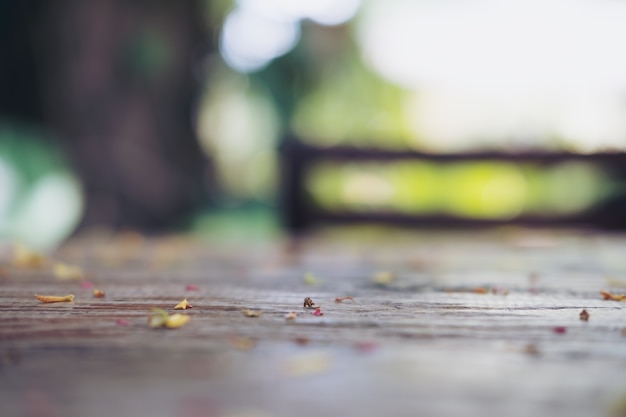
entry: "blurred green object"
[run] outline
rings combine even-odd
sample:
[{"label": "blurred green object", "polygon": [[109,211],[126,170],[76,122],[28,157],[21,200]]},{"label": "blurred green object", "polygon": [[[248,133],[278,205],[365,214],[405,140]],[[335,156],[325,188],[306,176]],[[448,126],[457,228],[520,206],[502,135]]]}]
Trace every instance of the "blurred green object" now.
[{"label": "blurred green object", "polygon": [[51,249],[60,243],[72,233],[80,221],[83,210],[83,196],[80,184],[59,149],[54,146],[54,142],[45,139],[45,133],[26,126],[6,123],[0,124],[0,239],[21,243],[37,249]]}]

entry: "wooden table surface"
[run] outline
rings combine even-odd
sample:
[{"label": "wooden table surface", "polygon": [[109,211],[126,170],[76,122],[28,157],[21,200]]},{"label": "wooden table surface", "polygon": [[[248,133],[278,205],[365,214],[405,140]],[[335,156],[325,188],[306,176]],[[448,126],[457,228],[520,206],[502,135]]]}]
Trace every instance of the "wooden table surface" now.
[{"label": "wooden table surface", "polygon": [[[317,416],[579,416],[626,415],[626,302],[603,300],[598,291],[626,292],[626,254],[626,235],[586,232],[507,229],[485,232],[390,232],[366,230],[326,231],[299,240],[246,243],[206,241],[181,237],[144,238],[136,234],[84,236],[70,241],[51,255],[45,268],[13,267],[10,245],[0,248],[0,416],[57,416],[61,417],[162,416]],[[153,306],[174,314],[173,306],[185,298],[193,305],[187,325],[176,329],[148,328],[147,319]],[[60,261],[83,267],[87,280],[106,292],[105,298],[95,298],[83,283],[54,277],[52,265]],[[43,304],[33,294],[66,295],[75,294],[75,302]],[[324,314],[317,317],[303,307],[304,297],[311,297]],[[392,280],[378,283],[372,277],[381,272]],[[260,317],[247,317],[241,309],[263,312]],[[352,296],[354,301],[334,302],[339,296]],[[586,308],[590,320],[582,321],[578,315]],[[284,318],[291,311],[298,313],[294,321]]]}]

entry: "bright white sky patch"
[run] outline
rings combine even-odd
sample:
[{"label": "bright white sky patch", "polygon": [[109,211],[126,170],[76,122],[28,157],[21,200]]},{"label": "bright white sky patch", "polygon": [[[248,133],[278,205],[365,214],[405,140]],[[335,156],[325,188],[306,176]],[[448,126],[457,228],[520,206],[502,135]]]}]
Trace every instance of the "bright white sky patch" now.
[{"label": "bright white sky patch", "polygon": [[541,91],[589,91],[626,89],[626,56],[623,52],[623,44],[626,37],[626,3],[615,0],[468,0],[410,1],[390,0],[375,2],[362,21],[359,36],[366,60],[389,79],[406,86],[418,87],[426,83],[461,89],[523,91],[530,89]]},{"label": "bright white sky patch", "polygon": [[297,44],[300,34],[299,22],[303,19],[310,19],[317,23],[324,25],[336,25],[346,22],[354,16],[360,6],[361,0],[240,0],[237,7],[228,15],[222,29],[220,48],[221,54],[229,66],[240,72],[252,72],[260,69],[267,65],[271,60],[288,52]]},{"label": "bright white sky patch", "polygon": [[[566,147],[585,152],[626,148],[626,109],[623,98],[626,91],[626,55],[622,52],[626,36],[626,2],[615,0],[386,0],[369,2],[359,23],[357,33],[365,62],[388,80],[416,91],[415,102],[406,108],[419,141],[416,145],[443,151],[455,151],[483,146],[490,147],[518,141],[531,146]],[[551,137],[552,143],[544,142]]]}]

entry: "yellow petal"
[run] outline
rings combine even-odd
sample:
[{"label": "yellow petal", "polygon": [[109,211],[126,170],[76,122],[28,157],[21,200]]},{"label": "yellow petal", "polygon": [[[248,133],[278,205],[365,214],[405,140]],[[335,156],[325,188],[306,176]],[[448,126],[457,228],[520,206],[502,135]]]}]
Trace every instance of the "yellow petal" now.
[{"label": "yellow petal", "polygon": [[97,298],[104,298],[105,294],[105,292],[99,289],[95,288],[93,291],[93,296]]},{"label": "yellow petal", "polygon": [[170,328],[177,328],[181,327],[187,323],[191,318],[190,316],[181,314],[179,312],[168,317],[165,321],[165,327]]},{"label": "yellow petal", "polygon": [[184,300],[177,304],[174,308],[174,309],[179,310],[183,310],[194,307],[192,305],[188,303],[187,299],[184,299]]},{"label": "yellow petal", "polygon": [[84,273],[82,269],[78,266],[70,265],[62,263],[56,263],[54,266],[53,272],[56,277],[61,280],[82,280],[84,277]]},{"label": "yellow petal", "polygon": [[395,279],[394,274],[388,271],[382,271],[374,274],[372,278],[372,282],[375,284],[381,285],[385,285],[389,284]]},{"label": "yellow petal", "polygon": [[157,308],[153,308],[151,314],[148,318],[148,327],[154,328],[163,327],[165,324],[165,322],[169,316],[168,313],[161,309]]},{"label": "yellow petal", "polygon": [[74,301],[75,296],[72,294],[68,294],[70,295],[62,296],[56,296],[34,295],[37,299],[44,303],[65,302],[70,302]]},{"label": "yellow petal", "polygon": [[43,254],[30,250],[26,246],[18,244],[14,247],[13,258],[13,263],[16,267],[25,268],[40,268],[44,267],[46,262],[46,258]]},{"label": "yellow petal", "polygon": [[313,274],[309,272],[304,275],[304,276],[303,280],[306,285],[312,286],[316,286],[320,285],[324,282],[318,278]]},{"label": "yellow petal", "polygon": [[243,309],[242,312],[243,313],[248,317],[258,317],[262,315],[263,313],[259,311],[255,311],[247,309]]}]

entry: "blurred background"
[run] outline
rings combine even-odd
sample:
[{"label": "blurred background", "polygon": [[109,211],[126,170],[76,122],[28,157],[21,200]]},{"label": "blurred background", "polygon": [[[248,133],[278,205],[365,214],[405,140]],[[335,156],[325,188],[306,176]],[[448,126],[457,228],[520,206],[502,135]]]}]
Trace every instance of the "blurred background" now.
[{"label": "blurred background", "polygon": [[[213,236],[268,237],[281,233],[277,204],[280,182],[279,146],[287,135],[322,150],[342,146],[440,154],[492,151],[509,154],[535,152],[587,154],[622,152],[626,147],[626,60],[621,47],[626,35],[626,0],[206,0],[57,0],[0,1],[0,239],[50,249],[77,231],[109,228],[150,232],[175,231]],[[587,159],[544,165],[508,159],[441,164],[417,159],[391,163],[323,160],[308,169],[300,185],[315,204],[329,211],[375,212],[381,210],[418,215],[447,214],[472,219],[514,220],[521,215],[560,216],[585,212],[625,192],[623,174]]]}]

